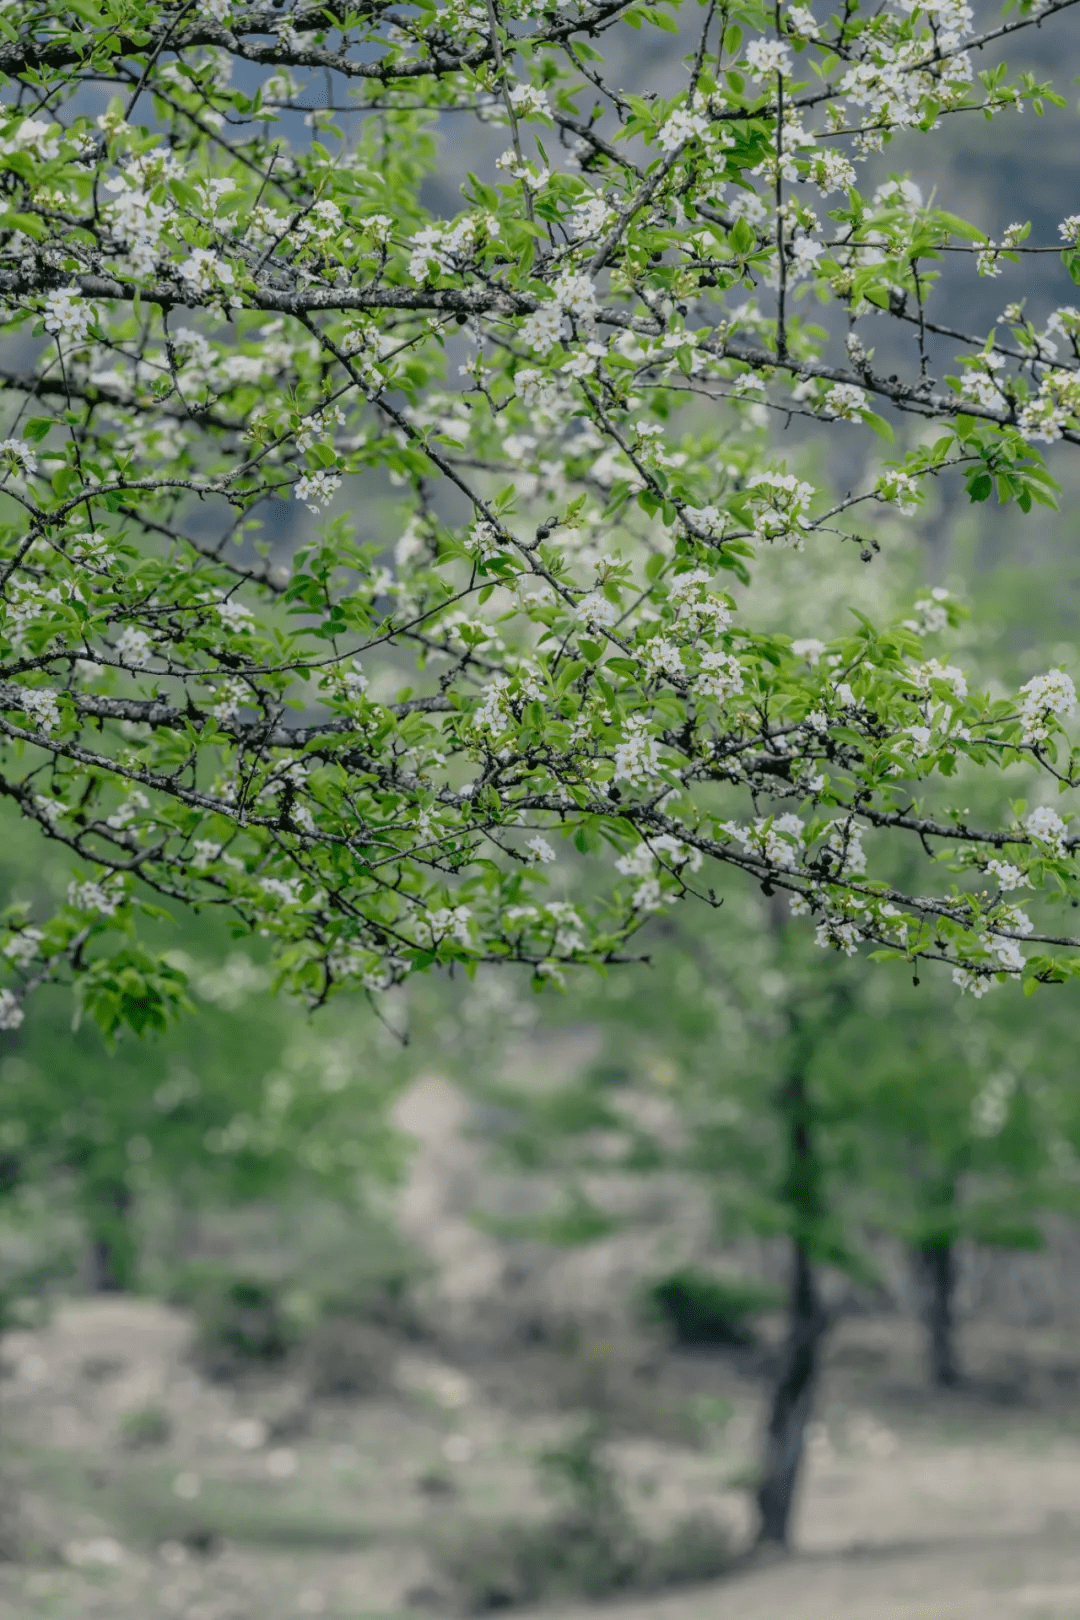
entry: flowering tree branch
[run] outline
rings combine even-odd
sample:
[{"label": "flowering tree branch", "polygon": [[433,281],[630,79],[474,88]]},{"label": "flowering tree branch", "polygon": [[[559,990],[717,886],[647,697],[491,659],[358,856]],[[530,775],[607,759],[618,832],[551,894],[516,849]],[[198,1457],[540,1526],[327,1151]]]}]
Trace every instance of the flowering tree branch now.
[{"label": "flowering tree branch", "polygon": [[[53,0],[0,12],[0,312],[3,322],[0,529],[0,791],[82,864],[55,916],[7,915],[0,1026],[17,1024],[27,989],[67,973],[86,985],[152,897],[222,908],[272,942],[284,981],[315,1005],[343,987],[381,988],[436,963],[525,962],[540,979],[625,959],[650,914],[690,894],[718,904],[716,873],[736,868],[813,915],[822,945],[944,960],[975,994],[998,977],[1058,978],[1074,971],[1076,938],[1017,909],[1015,889],[1077,891],[1077,837],[1047,803],[979,829],[948,809],[944,780],[958,767],[1072,788],[1080,771],[1063,731],[1076,703],[1069,675],[1049,670],[1011,701],[983,696],[932,651],[959,613],[940,590],[903,620],[813,642],[755,627],[738,597],[762,548],[827,544],[855,508],[901,517],[918,509],[928,479],[963,479],[971,498],[1053,502],[1039,444],[1080,442],[1080,313],[1064,304],[1036,323],[1016,299],[989,333],[969,335],[932,315],[946,277],[998,274],[1052,250],[1080,280],[1080,215],[1062,220],[1059,244],[1032,243],[1020,222],[999,241],[934,205],[904,176],[862,193],[858,166],[900,129],[932,130],[941,113],[994,115],[1061,99],[1029,76],[973,67],[971,53],[1076,3],[1057,0],[997,26],[958,0],[848,7],[828,23],[800,5],[705,7],[469,0],[436,9],[95,0],[93,23]],[[841,434],[893,435],[873,404],[940,423],[938,438],[884,460],[839,501],[792,471],[769,448],[769,417],[806,416]],[[690,87],[669,97],[610,85],[601,48],[612,29],[683,29]],[[476,120],[476,160],[456,218],[433,218],[420,197],[448,113]],[[131,998],[182,999],[177,973],[123,943]],[[951,875],[926,895],[897,886],[893,850],[911,840]],[[264,541],[262,519],[287,499],[321,520],[292,552]],[[909,371],[885,374],[861,334],[871,320],[906,337]],[[799,313],[807,291],[841,311],[847,342]],[[306,70],[327,77],[327,107],[297,123]],[[565,836],[587,862],[572,898],[552,841]]]}]

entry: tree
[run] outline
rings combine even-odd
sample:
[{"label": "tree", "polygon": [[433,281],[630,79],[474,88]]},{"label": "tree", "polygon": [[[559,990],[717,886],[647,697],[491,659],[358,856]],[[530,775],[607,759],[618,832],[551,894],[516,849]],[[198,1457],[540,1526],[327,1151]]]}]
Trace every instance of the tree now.
[{"label": "tree", "polygon": [[[1051,501],[1038,441],[1080,442],[1077,314],[1062,304],[1041,328],[1013,301],[1000,332],[958,333],[933,317],[940,281],[1001,271],[1052,250],[1080,275],[1079,217],[1063,219],[1059,244],[1031,243],[1021,223],[994,242],[898,177],[864,195],[857,165],[903,128],[931,135],[941,117],[1063,104],[1051,89],[995,63],[975,74],[972,55],[1076,3],[1021,4],[1003,25],[950,0],[894,11],[857,3],[826,23],[803,6],[589,3],[340,8],[128,0],[32,0],[3,14],[0,263],[9,425],[3,444],[2,792],[82,863],[65,903],[50,917],[11,921],[1,1021],[13,1028],[28,988],[67,975],[103,1026],[159,1024],[182,997],[182,977],[139,944],[133,924],[157,899],[221,910],[272,941],[284,981],[316,1005],[343,987],[379,988],[436,962],[524,961],[542,978],[567,963],[619,961],[652,909],[694,890],[715,898],[697,864],[741,869],[814,913],[822,944],[944,960],[976,995],[995,977],[1058,978],[1073,972],[1072,933],[1016,911],[1015,885],[1073,894],[1077,841],[1050,805],[1021,803],[974,827],[948,778],[1007,766],[1022,793],[1076,780],[1073,753],[1056,739],[1076,697],[1063,670],[1036,675],[1015,700],[969,693],[960,670],[927,653],[956,612],[938,591],[900,623],[858,626],[825,648],[744,622],[732,594],[761,547],[855,541],[871,557],[878,513],[917,506],[928,479],[962,479],[972,500]],[[787,469],[760,423],[809,419],[840,435],[893,435],[877,406],[925,432],[838,499]],[[640,29],[678,33],[690,81],[671,96],[617,89],[603,54]],[[473,117],[477,162],[455,219],[434,218],[421,202],[443,122]],[[951,856],[972,884],[930,871],[907,893],[886,876],[896,840]],[[347,497],[286,557],[258,532],[285,497],[323,512]],[[557,833],[594,855],[613,845],[622,870],[593,859],[586,887],[543,889]],[[869,320],[908,341],[888,375],[861,336]],[[839,318],[820,326],[797,312],[808,293]],[[392,488],[391,534],[373,519]],[[321,82],[326,105],[299,116]]]},{"label": "tree", "polygon": [[1058,1097],[1069,1081],[1055,1072],[1054,1048],[1064,1031],[1033,1027],[1031,1021],[1010,1017],[1007,1005],[975,1018],[953,1008],[951,1018],[932,988],[891,984],[883,997],[875,984],[866,984],[853,1014],[820,1045],[817,1068],[828,1090],[859,1122],[859,1159],[869,1224],[901,1238],[910,1249],[927,1325],[927,1361],[932,1382],[941,1388],[956,1385],[963,1376],[955,1342],[956,1246],[964,1239],[1001,1248],[1040,1247],[1042,1211],[1060,1200],[1068,1181],[1054,1159],[1054,1145],[1060,1135]]},{"label": "tree", "polygon": [[[144,1041],[124,1037],[108,1045],[88,1019],[73,1030],[64,992],[48,986],[32,1001],[23,1026],[6,1037],[0,1091],[0,1141],[3,1145],[2,1193],[16,1198],[33,1188],[75,1215],[85,1231],[91,1288],[108,1291],[146,1284],[146,1210],[162,1204],[177,1240],[165,1263],[180,1260],[195,1217],[209,1209],[262,1202],[281,1206],[306,1196],[359,1212],[375,1186],[393,1177],[401,1152],[387,1110],[407,1072],[401,1044],[374,1021],[343,1017],[344,1003],[315,1024],[294,1004],[271,997],[268,967],[204,921],[184,916],[164,928],[170,962],[184,969],[198,1014]],[[36,837],[8,812],[4,818],[0,884],[35,904],[64,891],[63,856],[33,870]]]},{"label": "tree", "polygon": [[[563,1190],[544,1211],[506,1228],[561,1243],[603,1239],[626,1218],[626,1177],[687,1171],[713,1202],[718,1236],[728,1245],[749,1234],[783,1244],[784,1328],[771,1367],[757,1493],[761,1542],[787,1544],[827,1335],[836,1319],[835,1285],[844,1278],[865,1290],[882,1288],[881,1238],[899,1238],[917,1258],[926,1297],[927,1360],[935,1384],[959,1379],[952,1294],[956,1245],[963,1239],[1004,1249],[1037,1247],[1045,1210],[1075,1207],[1075,1089],[1067,1065],[1076,1040],[1076,1008],[1066,1000],[1036,1021],[1024,1001],[954,1003],[946,985],[925,978],[920,985],[818,952],[778,906],[745,893],[731,896],[724,934],[699,912],[654,925],[666,936],[647,975],[569,994],[561,1008],[564,1018],[593,1025],[600,1040],[596,1058],[582,1075],[548,1076],[536,1089],[514,1076],[507,1061],[522,1038],[515,1010],[505,997],[482,997],[490,1016],[473,1018],[471,996],[462,1002],[456,1030],[438,1021],[439,1058],[490,1105],[496,1146],[522,1176],[539,1171]],[[687,1300],[700,1319],[703,1274],[680,1266],[652,1291]],[[726,1279],[713,1310],[741,1292]],[[613,1201],[604,1183],[617,1178]]]}]

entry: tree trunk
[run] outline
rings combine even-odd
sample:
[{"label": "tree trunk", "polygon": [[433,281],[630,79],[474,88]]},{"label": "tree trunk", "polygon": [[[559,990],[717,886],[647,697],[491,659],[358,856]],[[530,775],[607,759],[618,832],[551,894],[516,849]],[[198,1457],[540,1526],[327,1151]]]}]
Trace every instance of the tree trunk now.
[{"label": "tree trunk", "polygon": [[90,1281],[93,1292],[123,1292],[133,1285],[136,1266],[136,1246],[130,1219],[132,1199],[128,1187],[122,1182],[114,1182],[107,1186],[94,1188],[87,1213],[90,1242]]},{"label": "tree trunk", "polygon": [[816,1389],[820,1342],[826,1323],[817,1297],[812,1264],[803,1246],[797,1240],[793,1245],[788,1334],[779,1375],[773,1393],[765,1443],[762,1477],[757,1496],[760,1515],[759,1542],[787,1546],[791,1513],[803,1452],[805,1431],[812,1412]]},{"label": "tree trunk", "polygon": [[923,1244],[916,1253],[924,1293],[924,1314],[928,1335],[928,1353],[931,1382],[938,1388],[956,1387],[961,1378],[955,1353],[953,1307],[956,1273],[954,1249],[949,1242]]},{"label": "tree trunk", "polygon": [[809,1048],[794,1012],[789,1016],[794,1045],[791,1076],[780,1095],[786,1124],[787,1171],[783,1193],[791,1217],[792,1257],[789,1291],[787,1340],[773,1393],[757,1499],[760,1514],[759,1543],[782,1547],[788,1543],[790,1519],[803,1451],[805,1429],[811,1415],[816,1389],[820,1342],[828,1322],[818,1298],[812,1258],[813,1229],[821,1214],[820,1168],[815,1149],[811,1103],[804,1071]]}]

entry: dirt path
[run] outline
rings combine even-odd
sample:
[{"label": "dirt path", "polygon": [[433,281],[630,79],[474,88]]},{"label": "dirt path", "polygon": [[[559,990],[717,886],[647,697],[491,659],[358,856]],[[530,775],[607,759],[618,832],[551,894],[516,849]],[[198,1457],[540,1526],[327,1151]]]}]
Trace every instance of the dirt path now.
[{"label": "dirt path", "polygon": [[[431,1528],[536,1511],[535,1456],[552,1437],[552,1415],[526,1419],[486,1400],[474,1379],[430,1357],[403,1355],[396,1388],[377,1400],[320,1407],[284,1382],[252,1391],[208,1385],[195,1377],[183,1354],[189,1327],[182,1317],[145,1301],[109,1300],[65,1306],[41,1333],[8,1336],[0,1398],[9,1498],[21,1501],[15,1559],[0,1564],[0,1620],[293,1620],[306,1614],[360,1620],[439,1614],[439,1573],[423,1549]],[[642,1600],[531,1611],[535,1620],[845,1620],[1080,1620],[1080,1413],[1002,1409],[964,1399],[934,1409],[906,1400],[876,1371],[874,1387],[843,1378],[829,1389],[815,1432],[796,1527],[798,1555],[784,1562],[744,1569],[723,1582]],[[736,1540],[749,1529],[747,1496],[735,1486],[750,1457],[756,1416],[752,1389],[711,1445],[695,1448],[631,1439],[613,1448],[625,1489],[646,1524],[704,1505]],[[132,1413],[156,1412],[160,1434],[132,1447]]]}]

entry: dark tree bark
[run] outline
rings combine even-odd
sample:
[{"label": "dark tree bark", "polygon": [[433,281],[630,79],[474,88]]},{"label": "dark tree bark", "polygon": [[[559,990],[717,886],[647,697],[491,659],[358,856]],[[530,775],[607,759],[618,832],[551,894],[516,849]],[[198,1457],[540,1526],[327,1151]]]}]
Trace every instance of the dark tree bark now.
[{"label": "dark tree bark", "polygon": [[820,1343],[827,1322],[818,1300],[812,1263],[805,1249],[797,1240],[793,1245],[788,1331],[780,1372],[774,1388],[766,1436],[762,1475],[757,1497],[760,1516],[759,1543],[787,1546],[791,1513],[803,1454],[805,1431],[812,1412],[817,1382]]},{"label": "dark tree bark", "polygon": [[928,1357],[931,1382],[938,1388],[955,1387],[961,1380],[955,1349],[953,1304],[956,1279],[955,1253],[951,1242],[924,1243],[915,1253],[924,1299],[924,1315],[928,1337]]},{"label": "dark tree bark", "polygon": [[94,1187],[87,1212],[90,1243],[90,1281],[93,1291],[102,1293],[123,1292],[133,1285],[136,1266],[136,1243],[131,1227],[132,1198],[129,1188],[121,1181]]},{"label": "dark tree bark", "polygon": [[814,1228],[821,1215],[820,1167],[815,1148],[811,1100],[804,1073],[810,1045],[794,1013],[790,1014],[790,1027],[793,1040],[792,1073],[780,1096],[786,1127],[787,1172],[783,1192],[791,1215],[792,1250],[788,1305],[787,1338],[772,1399],[757,1499],[760,1514],[759,1543],[782,1547],[788,1543],[791,1513],[802,1459],[805,1431],[812,1412],[816,1390],[820,1345],[828,1320],[819,1300],[814,1272],[812,1240]]}]

